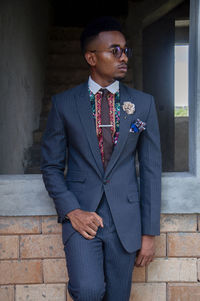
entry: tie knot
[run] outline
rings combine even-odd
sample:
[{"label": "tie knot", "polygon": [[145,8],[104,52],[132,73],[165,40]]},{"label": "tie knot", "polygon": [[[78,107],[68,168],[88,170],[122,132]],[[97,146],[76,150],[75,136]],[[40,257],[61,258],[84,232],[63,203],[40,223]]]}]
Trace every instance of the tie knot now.
[{"label": "tie knot", "polygon": [[98,91],[102,92],[102,98],[105,98],[103,97],[107,98],[107,96],[109,93],[109,92],[106,88],[102,88]]}]

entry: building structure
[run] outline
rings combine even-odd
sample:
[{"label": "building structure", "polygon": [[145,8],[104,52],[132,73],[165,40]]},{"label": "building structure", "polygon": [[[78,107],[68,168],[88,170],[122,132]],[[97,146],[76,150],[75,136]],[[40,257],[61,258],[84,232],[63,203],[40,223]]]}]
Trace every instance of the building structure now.
[{"label": "building structure", "polygon": [[[51,106],[51,95],[71,87],[87,79],[87,67],[81,57],[78,39],[82,28],[91,17],[94,9],[90,0],[80,4],[80,10],[76,9],[77,4],[64,1],[2,0],[0,4],[0,40],[1,44],[0,67],[0,135],[1,139],[0,158],[0,301],[13,301],[26,300],[27,294],[34,300],[41,300],[45,296],[47,300],[66,300],[66,290],[67,274],[61,239],[61,228],[57,221],[55,208],[44,187],[39,169],[40,143],[48,112]],[[134,49],[133,58],[130,63],[126,84],[153,94],[156,100],[160,126],[163,157],[161,236],[156,238],[157,247],[155,260],[146,268],[135,268],[133,275],[133,283],[131,297],[134,301],[152,300],[157,301],[198,300],[200,295],[200,235],[199,231],[200,221],[200,111],[200,56],[200,0],[185,1],[181,0],[129,0],[118,6],[114,5],[112,0],[107,7],[106,14],[115,16],[121,21],[127,34],[129,43]],[[177,43],[189,44],[189,116],[182,121],[174,118],[174,45]],[[106,3],[102,1],[95,13],[101,16]]]}]

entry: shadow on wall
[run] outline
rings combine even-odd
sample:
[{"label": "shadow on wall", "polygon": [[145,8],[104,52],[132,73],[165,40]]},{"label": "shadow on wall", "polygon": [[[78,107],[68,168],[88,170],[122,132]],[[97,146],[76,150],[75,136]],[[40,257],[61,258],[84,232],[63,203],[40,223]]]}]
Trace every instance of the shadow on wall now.
[{"label": "shadow on wall", "polygon": [[189,157],[188,150],[188,138],[189,122],[189,118],[187,117],[176,117],[175,120],[175,162],[174,167],[175,171],[180,172],[187,171],[189,170],[188,161],[189,160],[188,155]]}]

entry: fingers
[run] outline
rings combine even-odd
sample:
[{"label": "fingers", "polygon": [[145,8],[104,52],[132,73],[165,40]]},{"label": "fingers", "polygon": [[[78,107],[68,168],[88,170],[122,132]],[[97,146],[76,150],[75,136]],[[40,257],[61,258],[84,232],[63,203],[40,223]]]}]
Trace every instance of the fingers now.
[{"label": "fingers", "polygon": [[136,258],[135,266],[138,267],[142,267],[146,266],[151,262],[153,261],[153,256],[146,256],[138,255],[137,260]]},{"label": "fingers", "polygon": [[88,226],[89,227],[87,227],[83,230],[88,233],[88,234],[92,236],[96,236],[96,232],[98,232],[93,230],[93,229]]},{"label": "fingers", "polygon": [[73,227],[78,232],[87,239],[91,239],[95,237],[99,226],[103,227],[103,219],[95,212],[89,212],[81,210],[79,211],[74,213],[72,212],[70,220]]},{"label": "fingers", "polygon": [[103,226],[103,220],[97,213],[93,212],[93,214],[95,218],[95,220],[94,221],[97,226],[99,226],[99,224],[102,228]]},{"label": "fingers", "polygon": [[89,227],[96,232],[97,232],[98,228],[98,226],[96,226],[96,224],[92,222],[89,224],[88,225]]},{"label": "fingers", "polygon": [[94,212],[91,214],[95,217],[91,220],[93,221],[89,223],[88,226],[86,226],[82,234],[85,238],[89,239],[93,239],[96,235],[96,233],[98,229],[99,226],[103,227],[103,221],[101,217]]},{"label": "fingers", "polygon": [[152,256],[147,259],[145,264],[146,266],[150,264],[153,260],[153,256]]},{"label": "fingers", "polygon": [[88,239],[92,239],[96,236],[96,232],[98,231],[93,230],[91,227],[87,226],[86,226],[83,228],[74,227],[84,238]]},{"label": "fingers", "polygon": [[136,267],[139,267],[142,261],[143,256],[141,256],[140,253],[136,259],[135,264]]},{"label": "fingers", "polygon": [[89,239],[90,239],[90,240],[94,238],[96,236],[93,236],[89,234],[85,231],[83,231],[80,233],[84,238]]}]

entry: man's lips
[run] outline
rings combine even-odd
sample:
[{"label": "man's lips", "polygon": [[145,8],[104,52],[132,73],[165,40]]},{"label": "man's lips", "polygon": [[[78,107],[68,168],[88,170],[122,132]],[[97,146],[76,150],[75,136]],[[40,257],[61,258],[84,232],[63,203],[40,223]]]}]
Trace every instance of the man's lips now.
[{"label": "man's lips", "polygon": [[119,69],[122,71],[127,72],[127,65],[123,64],[124,65],[119,65],[118,68]]}]

